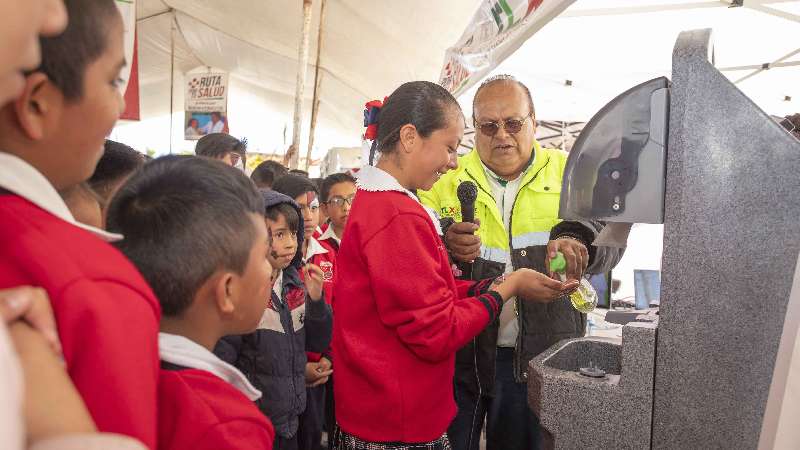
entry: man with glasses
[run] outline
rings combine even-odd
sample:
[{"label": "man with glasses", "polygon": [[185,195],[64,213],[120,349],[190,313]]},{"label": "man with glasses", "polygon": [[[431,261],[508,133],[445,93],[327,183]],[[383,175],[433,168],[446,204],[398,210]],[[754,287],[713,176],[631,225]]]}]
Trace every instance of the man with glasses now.
[{"label": "man with glasses", "polygon": [[[563,222],[557,219],[563,171],[568,154],[559,150],[542,148],[534,137],[536,125],[533,102],[527,87],[512,77],[505,75],[489,79],[479,87],[473,102],[473,120],[476,130],[475,149],[459,159],[459,167],[443,176],[430,191],[420,193],[421,201],[442,216],[445,243],[454,263],[472,263],[471,268],[463,277],[477,280],[501,275],[522,267],[548,273],[547,261],[559,251],[567,258],[567,278],[577,279],[587,273],[604,273],[616,263],[621,255],[620,250],[591,246],[601,226],[591,222]],[[583,336],[586,325],[586,316],[574,310],[566,297],[550,304],[538,304],[513,299],[504,305],[499,318],[456,355],[455,394],[459,410],[448,432],[454,450],[478,450],[483,422],[486,418],[487,450],[526,450],[539,448],[539,422],[527,405],[527,379],[528,361],[562,339]],[[462,223],[457,188],[464,181],[471,181],[479,187],[474,213],[478,224]],[[457,274],[464,272],[453,265]]]}]

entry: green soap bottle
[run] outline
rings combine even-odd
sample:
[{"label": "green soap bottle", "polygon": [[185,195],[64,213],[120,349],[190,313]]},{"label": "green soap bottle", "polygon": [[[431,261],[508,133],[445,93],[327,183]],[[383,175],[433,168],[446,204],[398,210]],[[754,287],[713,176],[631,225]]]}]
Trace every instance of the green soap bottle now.
[{"label": "green soap bottle", "polygon": [[[587,279],[581,278],[579,287],[569,296],[573,307],[579,312],[586,313],[593,311],[597,304],[598,298],[596,293],[592,286]],[[566,260],[561,252],[557,252],[556,256],[550,260],[550,270],[559,275],[561,281],[566,281]]]}]

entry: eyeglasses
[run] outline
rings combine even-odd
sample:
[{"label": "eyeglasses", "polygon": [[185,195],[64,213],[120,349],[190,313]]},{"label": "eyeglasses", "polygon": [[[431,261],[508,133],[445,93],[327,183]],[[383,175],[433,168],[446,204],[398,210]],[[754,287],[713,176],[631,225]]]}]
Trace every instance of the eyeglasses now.
[{"label": "eyeglasses", "polygon": [[344,206],[345,204],[352,205],[355,195],[351,195],[347,197],[336,196],[332,198],[326,203],[334,207],[340,208]]},{"label": "eyeglasses", "polygon": [[495,121],[482,122],[477,124],[478,129],[486,136],[491,137],[497,134],[502,126],[508,134],[515,134],[520,132],[525,122],[530,116],[527,116],[522,118],[513,118],[505,119],[499,122]]}]

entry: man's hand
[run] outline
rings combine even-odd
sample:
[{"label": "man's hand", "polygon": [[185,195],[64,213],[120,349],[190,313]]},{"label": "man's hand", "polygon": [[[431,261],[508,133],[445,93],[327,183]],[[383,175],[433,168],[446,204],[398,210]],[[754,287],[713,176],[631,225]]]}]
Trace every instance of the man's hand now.
[{"label": "man's hand", "polygon": [[475,234],[479,228],[479,220],[477,224],[466,222],[457,222],[452,224],[448,229],[445,236],[445,243],[449,251],[455,260],[461,262],[473,262],[480,254],[480,250],[481,242],[479,237]]},{"label": "man's hand", "polygon": [[41,288],[26,286],[21,286],[15,288],[0,290],[0,320],[9,325],[16,321],[24,321],[37,331],[41,333],[52,349],[59,355],[61,354],[61,347],[52,310],[49,299],[45,290]]},{"label": "man's hand", "polygon": [[319,362],[307,362],[305,372],[306,383],[307,387],[315,387],[326,383],[333,372],[331,368],[330,361],[323,357]]},{"label": "man's hand", "polygon": [[303,266],[304,278],[304,283],[309,297],[314,301],[319,301],[322,295],[323,277],[323,271],[316,265],[310,263]]},{"label": "man's hand", "polygon": [[587,268],[589,260],[588,251],[582,242],[571,238],[560,238],[558,239],[549,241],[547,245],[547,250],[546,267],[551,278],[556,278],[555,273],[551,272],[549,265],[551,260],[556,257],[556,253],[560,251],[563,255],[567,263],[566,272],[566,278],[569,280],[580,280]]}]

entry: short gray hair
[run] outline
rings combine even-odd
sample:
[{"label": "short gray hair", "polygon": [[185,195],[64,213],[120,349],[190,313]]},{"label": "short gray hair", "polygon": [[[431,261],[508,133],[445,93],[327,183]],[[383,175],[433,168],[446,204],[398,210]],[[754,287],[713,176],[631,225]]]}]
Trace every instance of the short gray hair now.
[{"label": "short gray hair", "polygon": [[484,88],[496,83],[505,82],[516,83],[524,92],[527,98],[531,116],[535,119],[535,110],[531,94],[527,86],[513,76],[508,74],[500,74],[488,78],[481,83],[474,96],[473,101],[473,122],[475,119],[475,108],[479,95]]}]

